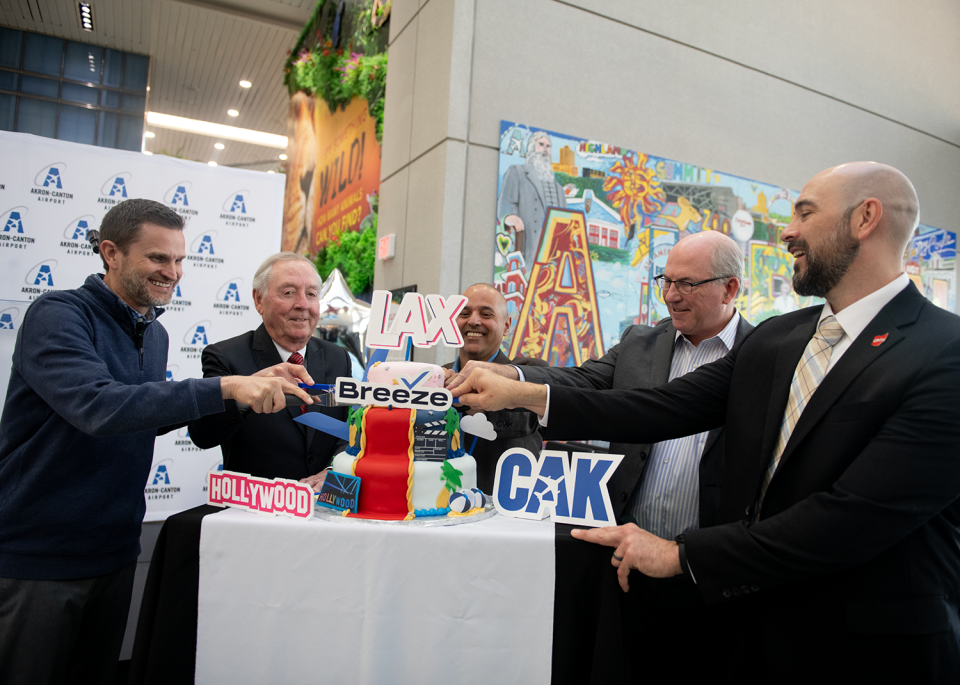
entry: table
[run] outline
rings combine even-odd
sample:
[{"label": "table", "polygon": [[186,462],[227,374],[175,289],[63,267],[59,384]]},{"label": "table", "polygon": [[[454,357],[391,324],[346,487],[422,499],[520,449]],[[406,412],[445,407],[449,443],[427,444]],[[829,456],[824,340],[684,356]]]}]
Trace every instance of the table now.
[{"label": "table", "polygon": [[[196,661],[197,649],[198,596],[200,584],[200,531],[204,517],[223,510],[203,505],[168,519],[159,537],[147,581],[130,669],[130,683],[193,683],[195,668],[199,676],[214,677],[207,665],[213,643],[207,636],[200,640],[200,659]],[[609,562],[610,550],[571,539],[569,526],[557,525],[554,531],[554,589],[550,664],[552,683],[611,682],[623,672],[619,633],[619,606],[615,573]],[[263,519],[241,512],[224,512],[217,521],[219,529],[232,516],[248,517],[251,531],[263,532],[273,519]],[[485,680],[481,674],[466,674],[458,680],[451,671],[449,680],[467,682]],[[273,583],[259,582],[264,585],[279,586],[286,582],[279,571]],[[322,664],[323,645],[316,645],[317,661]],[[229,542],[218,554],[240,546]],[[211,635],[227,632],[220,625]],[[243,528],[243,518],[230,524]],[[483,521],[468,527],[483,526]],[[503,520],[499,523],[522,523]]]}]

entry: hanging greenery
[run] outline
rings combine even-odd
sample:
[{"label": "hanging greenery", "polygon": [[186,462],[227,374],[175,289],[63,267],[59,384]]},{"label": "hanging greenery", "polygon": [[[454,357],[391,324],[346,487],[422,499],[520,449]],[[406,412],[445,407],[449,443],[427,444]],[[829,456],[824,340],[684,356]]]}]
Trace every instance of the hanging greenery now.
[{"label": "hanging greenery", "polygon": [[[367,100],[369,113],[376,123],[376,137],[378,142],[382,141],[384,99],[387,68],[387,51],[378,49],[384,38],[379,32],[390,9],[390,2],[383,4],[377,0],[360,0],[350,6],[339,26],[352,22],[355,26],[347,48],[337,47],[334,41],[343,42],[339,35],[333,36],[333,26],[328,13],[324,15],[326,0],[320,0],[294,48],[288,56],[284,69],[284,82],[291,94],[301,91],[325,101],[331,112],[347,104],[356,96]],[[323,26],[325,18],[330,27]]]},{"label": "hanging greenery", "polygon": [[373,285],[377,234],[377,213],[371,213],[369,220],[361,231],[348,231],[340,233],[321,248],[313,259],[321,278],[325,281],[335,268],[339,268],[352,292],[356,296],[368,290]]}]

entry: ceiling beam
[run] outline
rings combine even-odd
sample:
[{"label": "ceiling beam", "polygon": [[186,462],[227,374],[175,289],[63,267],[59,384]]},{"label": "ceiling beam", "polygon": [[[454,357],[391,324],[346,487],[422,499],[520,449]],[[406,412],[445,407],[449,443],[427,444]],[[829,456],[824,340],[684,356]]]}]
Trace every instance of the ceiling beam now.
[{"label": "ceiling beam", "polygon": [[311,8],[305,11],[286,6],[271,4],[276,11],[270,12],[261,11],[264,3],[260,2],[255,4],[250,2],[221,0],[171,0],[171,1],[254,21],[299,33],[310,16]]}]

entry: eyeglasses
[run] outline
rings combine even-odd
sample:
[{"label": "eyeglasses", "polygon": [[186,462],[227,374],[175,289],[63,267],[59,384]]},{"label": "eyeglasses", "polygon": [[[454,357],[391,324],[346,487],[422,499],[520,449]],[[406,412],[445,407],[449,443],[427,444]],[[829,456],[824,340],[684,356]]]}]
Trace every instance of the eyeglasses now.
[{"label": "eyeglasses", "polygon": [[685,281],[672,281],[661,275],[654,278],[656,286],[665,293],[669,288],[671,284],[675,286],[678,292],[682,295],[690,295],[697,286],[711,282],[730,278],[733,276],[724,276],[707,279],[692,283]]}]

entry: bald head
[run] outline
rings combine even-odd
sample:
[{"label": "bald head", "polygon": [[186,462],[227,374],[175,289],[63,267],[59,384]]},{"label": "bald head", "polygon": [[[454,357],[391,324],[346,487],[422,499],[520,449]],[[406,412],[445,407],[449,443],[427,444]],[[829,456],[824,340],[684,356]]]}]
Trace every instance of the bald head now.
[{"label": "bald head", "polygon": [[487,361],[498,351],[510,322],[506,300],[497,288],[485,283],[478,283],[469,287],[462,293],[467,299],[467,303],[457,317],[457,323],[464,340],[464,346],[460,349],[461,364],[471,360]]},{"label": "bald head", "polygon": [[833,167],[817,174],[804,187],[794,206],[794,215],[780,236],[794,257],[794,289],[799,295],[825,297],[836,312],[890,283],[902,273],[902,260],[905,246],[918,222],[919,206],[915,189],[909,180],[899,171],[889,166],[871,162],[856,162]]},{"label": "bald head", "polygon": [[902,172],[890,166],[874,162],[852,162],[827,169],[813,178],[810,182],[819,181],[828,185],[842,204],[846,212],[850,212],[868,199],[875,198],[881,203],[882,211],[878,228],[896,251],[901,254],[919,221],[919,202],[914,186]]}]

